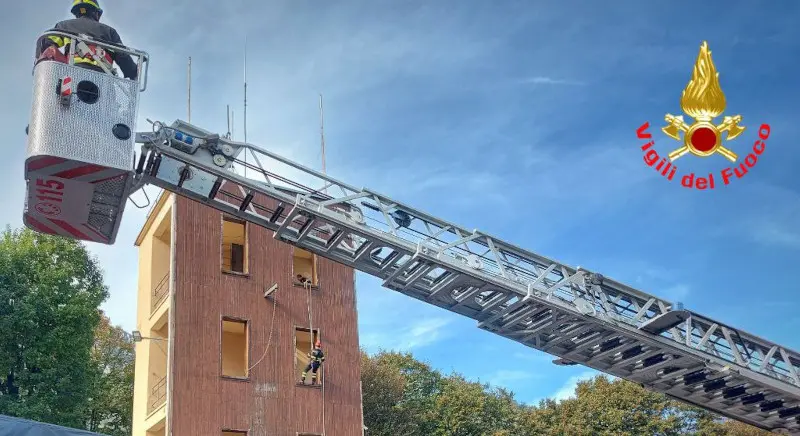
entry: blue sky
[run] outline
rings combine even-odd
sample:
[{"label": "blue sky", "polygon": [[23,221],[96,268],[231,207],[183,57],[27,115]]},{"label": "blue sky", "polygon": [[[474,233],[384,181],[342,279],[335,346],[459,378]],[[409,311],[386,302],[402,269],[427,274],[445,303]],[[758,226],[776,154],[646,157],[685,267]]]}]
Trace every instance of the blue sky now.
[{"label": "blue sky", "polygon": [[[140,117],[169,121],[186,115],[186,58],[193,56],[193,123],[224,133],[226,103],[235,108],[236,136],[241,139],[242,65],[244,34],[249,40],[248,140],[319,169],[317,92],[325,95],[328,173],[358,186],[366,186],[466,227],[476,228],[572,265],[579,264],[659,296],[683,301],[688,307],[795,349],[800,348],[796,266],[800,260],[800,156],[797,152],[800,51],[800,2],[785,0],[758,4],[733,0],[722,3],[614,1],[393,2],[344,0],[339,2],[253,1],[208,2],[199,0],[106,2],[105,21],[117,27],[125,42],[152,54],[150,86],[140,105]],[[584,369],[555,367],[546,355],[476,329],[474,322],[381,288],[377,279],[358,275],[360,338],[366,349],[390,348],[408,350],[437,368],[509,387],[524,401],[567,394],[576,380],[591,374]],[[764,154],[745,178],[711,191],[688,190],[665,180],[645,165],[634,130],[648,120],[662,156],[677,145],[659,132],[665,112],[680,114],[679,100],[702,41],[708,40],[728,103],[726,114],[742,114],[746,132],[727,145],[743,157],[755,139],[758,125],[767,122],[773,129]],[[0,210],[0,221],[19,227],[23,200],[22,167],[31,79],[29,61],[37,34],[69,14],[67,1],[42,0],[25,3],[0,19],[7,54],[0,71],[5,102],[0,109],[0,127],[9,136],[8,171],[0,173],[9,206]],[[115,247],[91,246],[105,268],[112,295],[104,307],[115,322],[131,330],[135,325],[136,250],[132,243],[145,215],[130,207]],[[688,156],[678,160],[680,171],[717,172],[727,164],[720,155],[703,160]]]}]

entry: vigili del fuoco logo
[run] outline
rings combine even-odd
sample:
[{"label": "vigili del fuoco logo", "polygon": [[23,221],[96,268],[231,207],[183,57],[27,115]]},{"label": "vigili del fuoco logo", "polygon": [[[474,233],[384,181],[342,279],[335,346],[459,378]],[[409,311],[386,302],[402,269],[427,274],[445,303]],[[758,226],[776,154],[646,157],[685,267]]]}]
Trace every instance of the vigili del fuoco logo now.
[{"label": "vigili del fuoco logo", "polygon": [[[644,162],[670,181],[678,177],[682,186],[701,190],[713,189],[719,184],[728,185],[735,179],[744,177],[757,163],[760,156],[764,153],[770,130],[769,124],[761,124],[758,130],[758,138],[754,143],[751,151],[742,160],[726,143],[738,137],[745,131],[741,115],[724,116],[718,125],[713,121],[726,110],[726,99],[719,82],[719,74],[714,66],[708,44],[704,40],[694,66],[691,79],[682,93],[680,107],[693,121],[687,122],[682,115],[665,114],[666,125],[661,129],[666,136],[682,144],[662,158],[654,148],[655,141],[648,131],[650,123],[646,122],[636,130],[638,139],[650,141],[641,146]],[[690,173],[681,174],[674,161],[687,154],[703,158],[719,154],[733,164],[721,170],[719,174],[697,175]],[[723,133],[727,134],[723,142]]]}]

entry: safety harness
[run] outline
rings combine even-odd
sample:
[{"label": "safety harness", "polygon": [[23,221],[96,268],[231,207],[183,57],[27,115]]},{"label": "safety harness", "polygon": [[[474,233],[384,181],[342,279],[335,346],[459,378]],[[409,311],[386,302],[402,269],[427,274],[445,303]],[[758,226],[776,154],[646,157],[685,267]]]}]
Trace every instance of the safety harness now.
[{"label": "safety harness", "polygon": [[308,353],[308,357],[314,362],[321,363],[325,360],[325,358],[324,354],[321,349],[317,348],[316,348],[310,353]]},{"label": "safety harness", "polygon": [[113,64],[113,58],[110,53],[101,47],[87,44],[83,41],[78,41],[76,45],[75,63],[86,62],[91,63],[100,67],[108,74],[112,74]]},{"label": "safety harness", "polygon": [[[93,44],[88,44],[81,40],[77,40],[75,46],[74,62],[77,64],[81,63],[93,65],[100,67],[103,71],[109,74],[114,74],[113,63],[113,58],[111,53],[103,48]],[[67,37],[53,36],[48,37],[60,47],[68,46],[71,42],[71,38]],[[78,38],[88,38],[87,35],[81,34]]]}]

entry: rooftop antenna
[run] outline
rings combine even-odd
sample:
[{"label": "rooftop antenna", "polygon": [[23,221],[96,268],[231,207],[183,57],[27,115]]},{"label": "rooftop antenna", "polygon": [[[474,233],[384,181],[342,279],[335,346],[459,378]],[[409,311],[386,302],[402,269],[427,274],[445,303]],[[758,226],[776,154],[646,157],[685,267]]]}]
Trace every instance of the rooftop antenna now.
[{"label": "rooftop antenna", "polygon": [[[244,48],[244,87],[243,128],[244,142],[247,143],[247,37],[245,33]],[[247,150],[245,150],[244,157],[245,168],[244,169],[244,176],[247,177]]]},{"label": "rooftop antenna", "polygon": [[191,123],[191,57],[188,58],[187,73],[187,122]]},{"label": "rooftop antenna", "polygon": [[243,132],[244,136],[244,142],[247,143],[247,38],[245,35],[244,48],[244,69],[243,67],[244,74],[244,108],[243,122],[244,130]]},{"label": "rooftop antenna", "polygon": [[[324,126],[324,121],[323,98],[321,92],[319,95],[320,125],[320,133],[321,149],[322,169],[322,173],[326,175],[326,158],[325,149]],[[327,195],[327,182],[326,180],[324,191]]]},{"label": "rooftop antenna", "polygon": [[230,105],[226,105],[227,121],[227,131],[226,135],[229,140],[232,136],[231,131],[231,116]]}]

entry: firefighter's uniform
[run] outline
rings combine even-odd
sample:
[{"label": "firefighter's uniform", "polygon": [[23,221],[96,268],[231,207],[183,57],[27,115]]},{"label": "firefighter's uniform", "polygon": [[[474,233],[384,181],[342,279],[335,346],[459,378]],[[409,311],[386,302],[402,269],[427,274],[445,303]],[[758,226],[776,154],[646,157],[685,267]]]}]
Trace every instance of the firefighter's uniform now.
[{"label": "firefighter's uniform", "polygon": [[318,370],[325,359],[325,356],[321,348],[321,343],[317,341],[313,350],[306,356],[310,359],[308,364],[302,373],[300,382],[304,384],[309,370],[313,371],[312,372],[312,384],[316,384]]},{"label": "firefighter's uniform", "polygon": [[[76,35],[84,34],[99,41],[120,46],[124,46],[120,37],[116,30],[110,26],[99,22],[102,11],[97,0],[73,0],[72,12],[76,18],[58,22],[52,30],[60,31]],[[136,81],[138,74],[138,68],[131,56],[125,53],[114,53],[109,50],[103,50],[99,47],[89,46],[89,49],[97,54],[100,61],[104,63],[109,71],[115,61],[125,77]],[[37,48],[37,57],[49,47],[55,46],[61,48],[70,44],[70,38],[57,36],[49,36],[48,39],[41,40]],[[99,71],[105,71],[93,57],[76,54],[74,60],[76,65]]]}]

